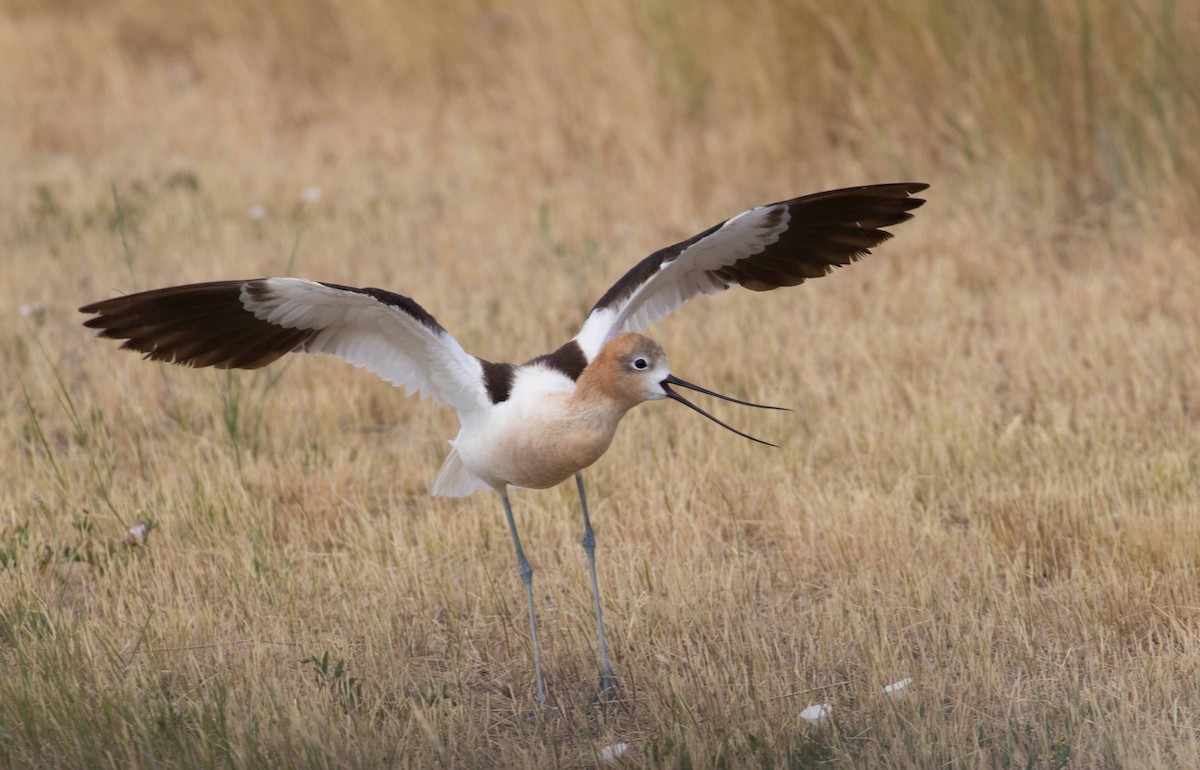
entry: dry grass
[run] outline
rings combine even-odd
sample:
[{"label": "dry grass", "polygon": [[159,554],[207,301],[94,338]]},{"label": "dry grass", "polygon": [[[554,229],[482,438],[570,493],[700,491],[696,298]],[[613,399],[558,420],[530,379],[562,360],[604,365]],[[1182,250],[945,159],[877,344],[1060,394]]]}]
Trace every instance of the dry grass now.
[{"label": "dry grass", "polygon": [[[292,2],[164,4],[141,0],[0,2],[0,248],[4,249],[0,503],[0,764],[16,767],[597,766],[604,746],[626,742],[631,766],[1196,767],[1200,753],[1200,350],[1200,149],[1198,145],[1200,5],[1147,0],[1044,4],[895,0],[860,9],[812,0],[680,4],[607,1],[498,10],[485,3]],[[590,477],[613,654],[631,698],[612,714],[590,705],[596,644],[573,490],[513,495],[535,577],[549,684],[564,718],[530,723],[532,673],[522,599],[501,511],[493,496],[438,501],[427,496],[455,419],[334,360],[308,360],[237,376],[152,366],[90,337],[74,308],[113,293],[202,279],[293,273],[411,292],[479,355],[521,361],[572,335],[591,301],[636,258],[750,205],[833,186],[912,178],[933,183],[928,204],[877,257],[797,290],[709,299],[655,328],[681,376],[760,400],[794,404],[796,415],[720,412],[786,448],[766,452],[668,404],[637,409]],[[836,719],[814,728],[799,713],[815,702],[833,703]],[[153,523],[143,546],[123,542],[138,517]],[[879,688],[907,676],[915,683],[893,699]]]}]

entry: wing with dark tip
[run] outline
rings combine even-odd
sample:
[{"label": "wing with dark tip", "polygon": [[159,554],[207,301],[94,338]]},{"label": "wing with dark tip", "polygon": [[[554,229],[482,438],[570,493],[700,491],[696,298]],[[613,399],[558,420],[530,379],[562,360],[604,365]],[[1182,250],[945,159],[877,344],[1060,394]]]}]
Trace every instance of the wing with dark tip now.
[{"label": "wing with dark tip", "polygon": [[243,281],[227,281],[172,287],[103,300],[80,308],[83,313],[96,314],[83,325],[100,331],[102,337],[125,340],[122,347],[144,353],[146,358],[189,366],[251,369],[266,366],[289,352],[326,353],[373,372],[388,382],[466,412],[489,404],[481,361],[468,353],[430,314],[408,297],[372,288],[357,288],[293,278],[267,278]]},{"label": "wing with dark tip", "polygon": [[684,241],[661,250],[642,260],[613,285],[595,305],[576,339],[590,362],[608,340],[623,332],[639,331],[661,320],[690,299],[705,294],[714,294],[736,285],[760,292],[799,284],[862,258],[893,235],[884,229],[905,222],[925,200],[913,196],[929,186],[922,183],[894,183],[828,191],[751,209]]}]

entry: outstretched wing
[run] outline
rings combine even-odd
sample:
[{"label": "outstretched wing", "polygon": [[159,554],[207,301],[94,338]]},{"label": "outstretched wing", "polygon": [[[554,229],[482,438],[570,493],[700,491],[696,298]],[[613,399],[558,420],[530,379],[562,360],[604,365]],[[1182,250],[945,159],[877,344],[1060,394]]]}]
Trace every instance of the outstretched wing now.
[{"label": "outstretched wing", "polygon": [[356,288],[295,278],[266,278],[178,286],[124,296],[86,305],[79,311],[96,315],[83,325],[101,330],[101,336],[126,340],[121,347],[144,353],[146,358],[191,366],[252,369],[266,366],[289,352],[324,353],[369,370],[389,382],[462,411],[471,411],[489,404],[482,362],[467,352],[430,314],[409,298],[376,288]]},{"label": "outstretched wing", "polygon": [[663,249],[642,260],[611,287],[594,306],[576,339],[590,363],[606,342],[622,332],[639,331],[667,316],[687,301],[702,294],[714,294],[736,285],[760,292],[793,285],[828,274],[834,268],[857,260],[893,235],[882,228],[906,222],[925,200],[911,197],[929,186],[922,183],[897,183],[833,190],[754,208],[717,225],[685,241]]}]

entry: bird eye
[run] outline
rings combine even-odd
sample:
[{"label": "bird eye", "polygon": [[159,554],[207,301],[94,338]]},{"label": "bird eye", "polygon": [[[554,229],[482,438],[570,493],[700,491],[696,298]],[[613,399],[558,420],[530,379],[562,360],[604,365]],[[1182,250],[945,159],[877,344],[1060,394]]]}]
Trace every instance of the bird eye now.
[{"label": "bird eye", "polygon": [[649,366],[645,358],[638,358],[632,363],[636,369],[643,370]]}]

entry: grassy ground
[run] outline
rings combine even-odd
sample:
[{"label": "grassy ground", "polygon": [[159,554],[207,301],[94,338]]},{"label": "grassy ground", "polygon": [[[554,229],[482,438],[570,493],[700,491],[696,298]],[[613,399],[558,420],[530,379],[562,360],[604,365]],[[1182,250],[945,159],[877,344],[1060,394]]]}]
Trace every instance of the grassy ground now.
[{"label": "grassy ground", "polygon": [[[623,743],[622,764],[652,767],[1176,767],[1200,765],[1200,304],[1199,58],[1186,53],[1200,36],[1200,5],[1147,0],[1040,4],[896,0],[858,9],[816,1],[542,4],[502,9],[486,3],[209,2],[185,8],[139,0],[3,0],[0,4],[0,309],[0,669],[0,765],[16,767],[257,767],[598,766]],[[595,639],[576,502],[571,487],[512,495],[535,577],[549,687],[563,717],[530,722],[532,671],[523,600],[500,507],[492,495],[437,501],[427,495],[456,419],[335,360],[302,359],[255,374],[193,371],[148,364],[88,334],[75,307],[116,293],[196,280],[291,273],[411,293],[480,356],[521,361],[572,336],[591,302],[637,258],[752,205],[834,186],[910,179],[930,182],[929,203],[875,257],[815,283],[762,296],[737,291],[690,306],[654,329],[680,376],[749,398],[796,407],[794,416],[718,409],[737,424],[784,446],[779,452],[741,441],[681,408],[656,403],[631,413],[610,452],[589,472],[612,652],[629,698],[610,712],[593,706]],[[801,712],[831,703],[833,718],[812,726]],[[892,698],[880,688],[909,677],[913,683]]]}]

